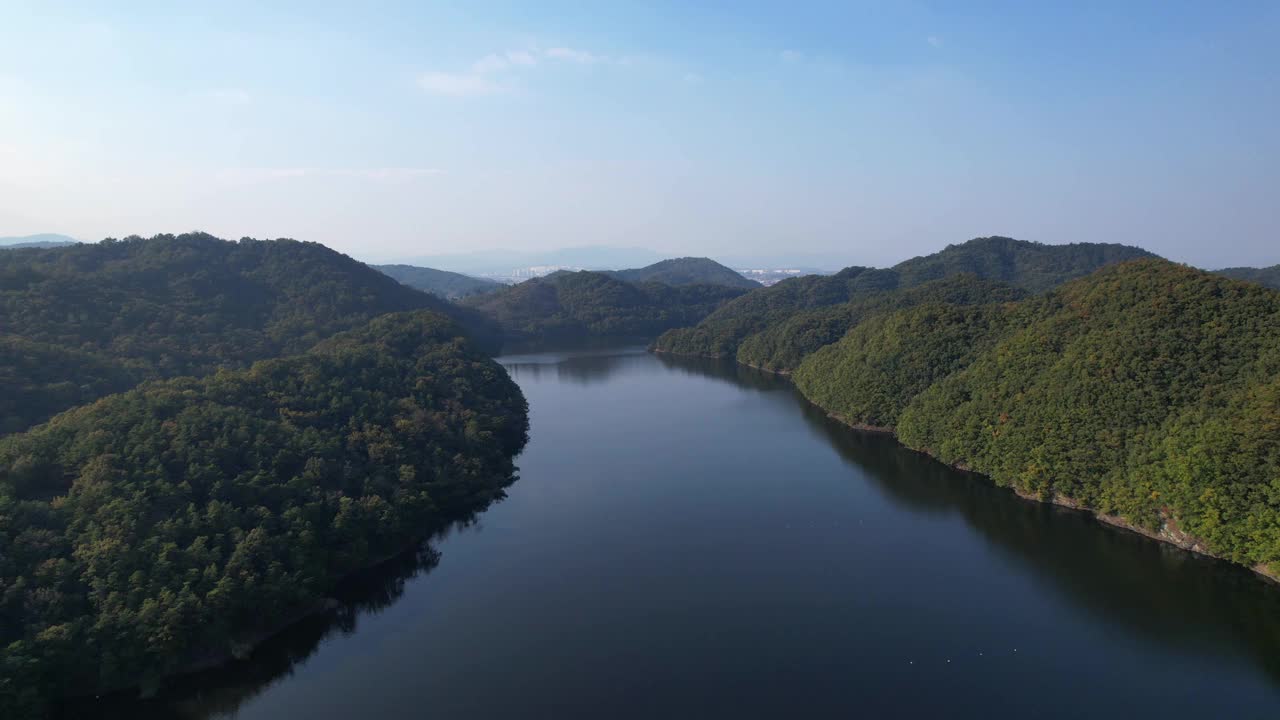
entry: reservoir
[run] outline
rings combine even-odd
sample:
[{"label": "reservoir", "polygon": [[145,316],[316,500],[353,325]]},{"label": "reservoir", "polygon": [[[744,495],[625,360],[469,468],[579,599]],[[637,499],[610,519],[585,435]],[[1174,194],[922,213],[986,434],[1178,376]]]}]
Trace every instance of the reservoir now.
[{"label": "reservoir", "polygon": [[407,718],[1081,717],[1280,718],[1280,589],[1245,571],[1108,527],[1071,510],[1026,502],[984,480],[903,449],[887,436],[858,432],[833,422],[803,400],[785,380],[731,364],[651,355],[638,348],[500,357],[530,401],[531,437],[508,497],[414,552],[346,584],[337,609],[291,628],[233,667],[169,683],[155,699],[93,708],[108,717],[276,719]]}]

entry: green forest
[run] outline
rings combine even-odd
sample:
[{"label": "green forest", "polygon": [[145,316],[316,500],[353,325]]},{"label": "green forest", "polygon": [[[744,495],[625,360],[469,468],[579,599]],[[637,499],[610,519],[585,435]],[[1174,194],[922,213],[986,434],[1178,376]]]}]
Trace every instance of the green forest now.
[{"label": "green forest", "polygon": [[708,284],[674,286],[656,282],[627,282],[605,273],[586,271],[572,272],[562,271],[543,278],[535,278],[497,292],[465,299],[463,303],[497,322],[508,341],[536,344],[579,341],[589,338],[652,338],[670,328],[693,325],[722,304],[747,292],[745,288]]},{"label": "green forest", "polygon": [[0,252],[0,713],[36,712],[51,700],[123,687],[153,687],[165,676],[241,654],[264,634],[319,606],[341,577],[407,548],[429,531],[501,497],[529,432],[526,400],[504,370],[489,358],[507,341],[546,346],[595,338],[656,338],[657,351],[723,358],[785,374],[808,400],[849,425],[893,431],[903,444],[1031,497],[1082,507],[1165,539],[1280,576],[1280,292],[1265,287],[1267,270],[1205,272],[1163,260],[1135,247],[1095,244],[1049,246],[1001,238],[981,238],[885,269],[851,267],[833,275],[796,277],[764,288],[711,261],[687,257],[630,272],[563,272],[449,302],[322,246],[288,240],[229,242],[199,233]]},{"label": "green forest", "polygon": [[[861,303],[883,292],[907,289],[952,276],[966,274],[1036,292],[1085,275],[1107,264],[1149,256],[1148,252],[1131,246],[1090,243],[1049,245],[1000,237],[987,237],[952,246],[932,255],[910,259],[886,270],[853,266],[831,276],[811,275],[788,279],[728,303],[693,327],[673,330],[662,335],[655,344],[656,350],[680,354],[730,358],[769,369],[788,370],[795,368],[800,355],[838,339],[852,327],[838,310],[830,314],[806,314],[810,311],[851,303]],[[787,330],[774,330],[774,335],[812,336],[803,341],[806,351],[775,356],[777,346],[800,347],[792,338],[765,337],[740,356],[740,348],[751,338],[794,318],[796,322]],[[852,318],[860,314],[855,308],[845,312]]]},{"label": "green forest", "polygon": [[528,433],[525,400],[505,372],[470,343],[457,325],[437,313],[419,311],[388,315],[320,343],[306,353],[195,378],[154,381],[58,415],[43,426],[0,440],[0,604],[0,645],[5,647],[0,675],[0,709],[36,709],[48,698],[148,683],[202,661],[230,656],[254,638],[321,601],[341,576],[406,548],[435,526],[491,501],[513,477],[512,459]]},{"label": "green forest", "polygon": [[482,315],[405,286],[359,262],[316,243],[287,240],[230,242],[199,233],[177,236],[136,237],[47,249],[14,249],[0,255],[0,401],[0,433],[21,430],[73,406],[148,379],[207,374],[223,366],[243,367],[256,360],[301,352],[334,333],[357,327],[380,314],[428,308],[454,318],[487,350],[494,351],[501,345],[500,331]]},{"label": "green forest", "polygon": [[1114,265],[1041,296],[982,305],[926,304],[873,317],[858,325],[842,339],[807,356],[793,375],[797,388],[813,402],[847,423],[893,428],[902,443],[954,465],[977,471],[1028,496],[1069,502],[1273,575],[1280,573],[1280,293],[1153,258]]},{"label": "green forest", "polygon": [[115,240],[49,249],[12,249],[0,256],[0,514],[0,715],[34,714],[61,697],[156,683],[166,675],[234,655],[252,646],[256,638],[316,606],[340,577],[409,547],[432,528],[482,506],[502,492],[527,433],[526,401],[503,369],[487,357],[501,345],[500,329],[483,315],[400,284],[372,268],[317,244],[285,240],[228,242],[203,234]]},{"label": "green forest", "polygon": [[618,279],[634,283],[654,282],[669,285],[720,285],[749,289],[760,288],[760,284],[709,258],[684,257],[664,260],[641,268],[613,271],[606,273]]}]

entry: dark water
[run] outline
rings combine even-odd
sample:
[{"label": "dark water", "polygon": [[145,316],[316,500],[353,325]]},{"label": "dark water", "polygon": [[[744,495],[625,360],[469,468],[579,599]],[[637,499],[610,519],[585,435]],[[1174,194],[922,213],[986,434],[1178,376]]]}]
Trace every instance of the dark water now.
[{"label": "dark water", "polygon": [[259,718],[378,718],[1109,717],[1280,718],[1280,590],[1242,571],[1108,528],[1076,513],[1026,502],[898,447],[886,437],[850,432],[809,407],[783,382],[746,369],[620,351],[573,355],[512,356],[502,359],[532,404],[532,438],[507,499],[418,552],[347,587],[342,611],[301,625],[261,649],[248,664],[181,683],[150,703],[113,708],[116,717]]}]

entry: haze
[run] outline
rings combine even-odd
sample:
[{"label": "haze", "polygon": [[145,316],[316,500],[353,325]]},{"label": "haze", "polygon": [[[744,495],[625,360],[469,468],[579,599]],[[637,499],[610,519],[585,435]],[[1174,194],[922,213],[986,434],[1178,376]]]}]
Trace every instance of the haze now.
[{"label": "haze", "polygon": [[1124,242],[1203,267],[1280,263],[1277,223],[1280,4],[1272,3],[1074,3],[1052,10],[1035,3],[913,3],[723,4],[717,9],[690,9],[686,3],[506,3],[297,5],[267,10],[254,3],[225,2],[188,10],[131,3],[113,10],[90,3],[0,3],[0,236],[56,231],[84,239],[200,229],[222,236],[297,237],[374,261],[501,248],[528,251],[582,245],[643,247],[668,255],[777,257],[884,265],[978,235],[1000,234],[1046,242]]}]

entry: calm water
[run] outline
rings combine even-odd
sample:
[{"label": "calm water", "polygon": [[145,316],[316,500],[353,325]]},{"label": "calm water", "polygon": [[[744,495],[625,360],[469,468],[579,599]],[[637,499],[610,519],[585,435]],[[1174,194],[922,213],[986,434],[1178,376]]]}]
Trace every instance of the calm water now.
[{"label": "calm water", "polygon": [[148,704],[113,708],[118,717],[345,718],[966,717],[970,716],[1280,718],[1280,589],[1234,569],[1103,526],[1069,511],[1031,504],[896,446],[889,438],[848,431],[809,407],[783,381],[723,364],[661,358],[635,351],[526,355],[501,359],[531,401],[532,437],[508,498],[431,545],[347,587],[341,612],[294,628],[234,670],[194,678]]}]

